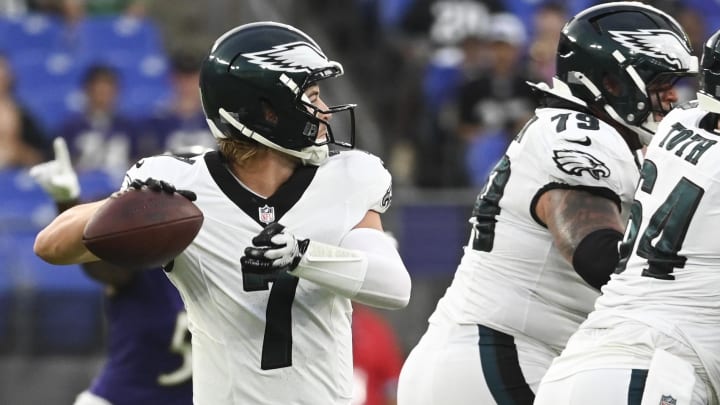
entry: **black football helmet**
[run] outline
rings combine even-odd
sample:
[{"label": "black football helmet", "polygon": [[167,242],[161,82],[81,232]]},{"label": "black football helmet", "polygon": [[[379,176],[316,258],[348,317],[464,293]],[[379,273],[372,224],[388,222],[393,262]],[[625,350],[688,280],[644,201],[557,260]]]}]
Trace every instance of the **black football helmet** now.
[{"label": "black football helmet", "polygon": [[699,106],[704,110],[720,114],[720,29],[705,42],[701,63],[700,79],[698,95]]},{"label": "black football helmet", "polygon": [[[327,156],[327,144],[331,143],[350,148],[354,147],[354,104],[335,106],[323,111],[311,104],[304,93],[307,88],[318,81],[343,75],[343,69],[340,63],[328,59],[314,40],[300,30],[288,25],[272,22],[258,22],[239,26],[227,32],[218,38],[202,65],[200,75],[200,90],[203,108],[211,130],[216,138],[253,139],[267,146],[302,159],[307,163],[318,164]],[[333,114],[342,111],[350,111],[350,127],[349,142],[336,141],[329,123],[317,115],[324,114]],[[321,123],[327,126],[327,139],[316,139]]]},{"label": "black football helmet", "polygon": [[648,144],[658,124],[654,121],[649,86],[673,83],[682,76],[694,76],[698,70],[698,58],[692,55],[690,41],[678,22],[671,16],[651,6],[638,2],[610,2],[590,7],[569,20],[563,28],[558,46],[556,63],[557,71],[553,88],[539,86],[538,88],[587,107],[602,111],[612,120],[636,133],[643,144]]}]

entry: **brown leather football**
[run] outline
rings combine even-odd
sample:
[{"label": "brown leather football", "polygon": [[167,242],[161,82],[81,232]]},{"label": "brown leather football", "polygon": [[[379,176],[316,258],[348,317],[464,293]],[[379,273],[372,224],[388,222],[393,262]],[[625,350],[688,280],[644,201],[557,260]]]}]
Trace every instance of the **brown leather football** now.
[{"label": "brown leather football", "polygon": [[88,250],[104,261],[120,266],[135,269],[144,269],[162,266],[168,263],[183,251],[194,240],[203,223],[203,214],[195,204],[186,198],[176,193],[159,192],[148,189],[130,189],[111,197],[97,210],[84,229],[83,241]]}]

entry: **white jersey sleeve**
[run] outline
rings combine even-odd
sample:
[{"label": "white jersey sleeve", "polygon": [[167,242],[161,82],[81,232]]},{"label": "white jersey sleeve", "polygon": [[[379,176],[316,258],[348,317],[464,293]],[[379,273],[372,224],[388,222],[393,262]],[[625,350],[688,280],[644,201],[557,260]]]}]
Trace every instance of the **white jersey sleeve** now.
[{"label": "white jersey sleeve", "polygon": [[[577,187],[609,198],[619,204],[623,200],[629,200],[628,190],[634,189],[634,184],[628,184],[628,179],[636,181],[638,166],[628,166],[628,157],[631,153],[624,141],[608,124],[590,115],[578,112],[568,112],[567,110],[545,109],[538,117],[546,131],[548,152],[542,163],[544,167],[542,171],[548,173],[548,187]],[[628,176],[626,172],[634,174]]]},{"label": "white jersey sleeve", "polygon": [[392,198],[392,186],[391,175],[385,168],[382,161],[376,156],[366,152],[360,151],[343,151],[336,157],[342,161],[346,168],[351,181],[356,182],[356,184],[365,190],[365,200],[370,210],[376,211],[383,214],[390,206]]}]

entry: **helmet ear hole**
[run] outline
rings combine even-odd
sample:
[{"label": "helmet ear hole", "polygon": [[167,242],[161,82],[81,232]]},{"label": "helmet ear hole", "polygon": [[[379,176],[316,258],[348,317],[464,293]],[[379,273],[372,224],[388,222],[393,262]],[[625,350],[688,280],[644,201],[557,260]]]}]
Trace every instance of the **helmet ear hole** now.
[{"label": "helmet ear hole", "polygon": [[616,77],[610,74],[603,74],[602,82],[602,86],[605,91],[610,95],[617,97],[622,97],[627,92],[623,85],[621,81]]},{"label": "helmet ear hole", "polygon": [[266,123],[272,126],[277,126],[279,121],[279,117],[277,113],[270,103],[266,100],[261,100],[260,102],[264,120]]}]

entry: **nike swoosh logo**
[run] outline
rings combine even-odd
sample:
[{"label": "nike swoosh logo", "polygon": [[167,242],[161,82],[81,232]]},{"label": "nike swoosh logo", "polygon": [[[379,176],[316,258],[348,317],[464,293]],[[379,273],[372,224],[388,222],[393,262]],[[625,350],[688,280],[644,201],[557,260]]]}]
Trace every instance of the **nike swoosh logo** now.
[{"label": "nike swoosh logo", "polygon": [[144,163],[144,159],[142,160],[138,160],[140,161],[136,162],[135,166],[136,168],[140,168]]},{"label": "nike swoosh logo", "polygon": [[589,137],[586,136],[584,140],[573,140],[565,139],[569,142],[579,144],[584,146],[588,146],[591,145],[591,141]]}]

